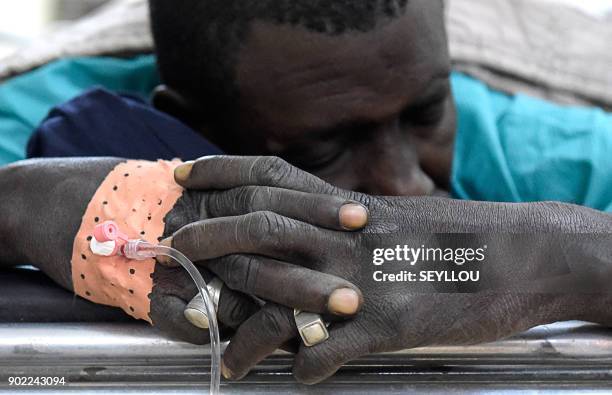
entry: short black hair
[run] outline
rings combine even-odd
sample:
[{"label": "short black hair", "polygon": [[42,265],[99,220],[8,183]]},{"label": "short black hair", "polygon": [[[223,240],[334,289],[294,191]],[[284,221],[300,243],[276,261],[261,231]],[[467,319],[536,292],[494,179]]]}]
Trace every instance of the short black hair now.
[{"label": "short black hair", "polygon": [[236,52],[247,35],[251,22],[258,20],[285,25],[301,26],[309,30],[331,35],[338,35],[352,31],[361,32],[371,31],[384,19],[392,19],[403,14],[409,0],[149,0],[152,31],[156,50],[158,65],[163,82],[191,100],[196,100],[208,108],[209,115],[226,116],[237,99],[237,93],[234,85]]}]

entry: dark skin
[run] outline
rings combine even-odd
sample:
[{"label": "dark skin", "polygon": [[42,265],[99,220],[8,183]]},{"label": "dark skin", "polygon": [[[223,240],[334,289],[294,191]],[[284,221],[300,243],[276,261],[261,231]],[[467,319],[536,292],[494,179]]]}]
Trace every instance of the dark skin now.
[{"label": "dark skin", "polygon": [[[209,128],[203,119],[192,124],[227,152],[276,155],[338,187],[378,195],[430,195],[437,189],[446,189],[450,178],[455,124],[455,111],[448,79],[450,65],[444,33],[441,3],[433,1],[413,1],[404,16],[374,32],[332,37],[309,32],[302,28],[255,23],[239,54],[236,75],[240,98],[237,127]],[[300,263],[350,279],[364,291],[365,306],[357,321],[357,333],[345,326],[326,344],[312,348],[300,348],[294,371],[298,380],[309,383],[318,382],[331,374],[344,362],[370,352],[441,343],[469,343],[499,338],[541,323],[578,316],[605,323],[611,322],[603,306],[586,308],[591,297],[574,296],[565,298],[506,295],[437,295],[397,304],[389,320],[377,316],[385,304],[379,301],[380,292],[401,295],[405,290],[386,291],[351,275],[359,264],[354,255],[343,265],[341,257],[334,255],[331,267],[314,258],[305,263],[277,251],[267,253],[268,262],[236,257],[229,262],[208,264],[209,268],[229,283],[249,283],[248,273],[259,273],[278,268],[278,260]],[[224,357],[224,375],[229,378],[241,378],[255,363],[297,335],[289,309],[270,304],[240,327]],[[466,221],[477,224],[471,231],[532,232],[550,228],[554,219],[574,217],[573,210],[554,206],[523,207],[475,205],[468,207],[460,203],[457,211],[430,224],[439,232],[465,230]],[[432,311],[440,311],[439,317],[452,317],[459,305],[479,306],[453,331],[441,331],[445,324],[430,317]],[[197,120],[190,108],[198,108],[197,103],[187,101],[170,88],[158,91],[160,97],[173,98],[171,105]],[[367,330],[368,322],[388,322],[393,327],[403,327],[402,335],[389,342],[371,335],[377,333],[384,337],[389,330],[382,328]],[[266,185],[312,192],[314,183],[265,183],[251,180],[250,185]],[[396,224],[403,214],[397,212],[388,214],[379,226]],[[318,244],[314,255],[340,250],[346,241],[325,250],[324,243]],[[279,243],[280,247],[294,244],[300,232],[296,230]],[[427,212],[437,212],[434,201],[429,201],[420,208]],[[238,174],[229,163],[219,175]],[[511,218],[522,218],[514,229],[505,228]],[[414,225],[422,231],[434,229],[417,221]],[[179,249],[200,250],[177,241]],[[418,316],[431,325],[418,326]],[[238,182],[222,186],[229,188],[244,185]],[[277,172],[271,171],[271,176],[284,181]],[[275,270],[278,285],[282,271]],[[191,225],[187,234],[198,233]],[[370,308],[375,316],[366,317]],[[501,261],[500,268],[511,264]],[[573,221],[565,223],[573,230]],[[216,172],[210,169],[206,177]],[[409,236],[401,235],[405,243]],[[471,328],[477,322],[479,329]]]},{"label": "dark skin", "polygon": [[[609,324],[608,297],[468,294],[407,297],[404,289],[371,286],[361,258],[375,245],[370,238],[345,231],[347,223],[357,230],[366,222],[356,214],[342,221],[341,209],[349,199],[361,202],[370,209],[370,230],[396,229],[398,241],[409,242],[416,228],[421,232],[607,232],[612,226],[609,215],[573,206],[553,204],[511,205],[408,198],[380,198],[372,195],[425,195],[448,184],[452,154],[454,111],[448,82],[449,62],[443,30],[441,2],[413,0],[404,16],[370,33],[328,37],[297,28],[257,23],[239,54],[237,82],[241,97],[238,127],[213,129],[197,115],[198,102],[189,102],[171,87],[159,90],[155,101],[160,108],[181,117],[229,153],[279,155],[337,186],[369,194],[340,190],[275,158],[218,158],[177,174],[178,181],[191,189],[168,216],[166,233],[175,235],[170,241],[226,281],[219,305],[219,320],[238,331],[224,358],[226,377],[240,378],[258,361],[296,335],[291,316],[292,306],[326,314],[338,321],[363,309],[356,319],[334,324],[330,341],[310,349],[300,348],[294,372],[300,382],[315,383],[332,374],[342,363],[367,353],[437,343],[469,343],[499,338],[535,325],[560,319],[581,318]],[[72,240],[87,202],[105,175],[119,159],[26,162],[0,170],[3,217],[9,222],[0,236],[0,262],[5,265],[32,261],[66,288],[71,289],[69,260]],[[180,269],[157,265],[150,309],[154,324],[171,335],[197,343],[206,342],[208,334],[190,325],[181,315],[186,304],[197,293]],[[332,293],[340,288],[355,291],[338,305],[330,303]],[[270,302],[261,311],[243,293],[257,295]],[[456,312],[460,306],[473,306],[471,313],[459,318]],[[449,328],[446,319],[463,318],[457,326]],[[512,261],[499,259],[500,274]],[[349,245],[356,259],[346,259]],[[535,266],[547,263],[536,259]],[[583,261],[589,262],[588,250]]]},{"label": "dark skin", "polygon": [[[262,193],[271,200],[282,199],[288,190],[309,194],[299,201],[305,209],[281,215],[252,208],[250,215],[193,223],[173,233],[172,244],[210,269],[230,284],[242,284],[282,277],[282,266],[288,263],[343,277],[359,287],[363,296],[361,309],[354,319],[339,322],[334,317],[329,340],[314,347],[300,346],[295,359],[294,374],[299,382],[314,384],[330,376],[344,363],[367,354],[430,345],[462,345],[496,340],[541,324],[576,319],[611,325],[609,282],[612,277],[611,215],[582,207],[557,203],[506,204],[449,200],[443,198],[377,197],[339,189],[276,158],[246,157],[211,157],[184,166],[176,175],[177,181],[187,188],[204,191],[228,189],[248,198],[233,203],[241,207],[261,201]],[[377,282],[373,280],[372,250],[402,244],[431,246],[433,239],[444,245],[491,245],[491,255],[483,270],[487,277],[470,289],[431,290],[431,283]],[[222,373],[228,379],[240,379],[257,363],[297,335],[293,314],[290,303],[268,303],[239,327],[224,355]],[[369,209],[369,224],[362,232],[352,233],[324,229],[324,221],[318,220],[319,227],[307,224],[317,218],[304,215],[320,193],[362,202]],[[388,272],[410,271],[410,265],[395,263]],[[562,271],[550,270],[563,261]],[[209,241],[216,236],[214,245]]]},{"label": "dark skin", "polygon": [[[105,176],[122,160],[114,158],[98,158],[92,159],[76,158],[72,159],[38,160],[23,161],[0,168],[0,177],[3,187],[0,193],[5,203],[0,208],[0,213],[6,220],[0,236],[0,267],[8,267],[31,262],[65,289],[72,290],[71,258],[73,241],[88,203]],[[333,298],[335,290],[349,290],[358,297],[359,290],[345,279],[303,268],[294,268],[291,274],[286,276],[284,283],[299,295],[311,295],[306,298],[289,296],[265,285],[271,274],[257,282],[236,283],[232,290],[225,286],[219,302],[219,321],[228,329],[238,326],[258,309],[258,305],[243,292],[281,303],[288,302],[302,309],[340,316],[352,315],[358,308],[358,301],[345,308],[344,299]],[[155,325],[170,336],[199,344],[208,342],[208,333],[193,326],[183,315],[186,304],[198,293],[193,283],[182,269],[158,265],[154,274],[154,285],[151,295],[151,319]],[[167,235],[192,222],[212,218],[248,214],[253,207],[236,205],[240,190],[207,194],[186,192],[165,219]],[[348,200],[337,197],[325,196],[317,199],[315,204],[322,208],[313,223],[337,229],[344,229],[346,224],[338,214]],[[285,201],[298,201],[294,195],[285,199],[261,203],[260,210],[271,210],[300,218],[303,205],[287,207]],[[202,275],[208,280],[211,276],[202,268]]]},{"label": "dark skin", "polygon": [[[405,127],[411,112],[433,101],[447,103],[450,110],[445,113],[444,120],[425,128],[443,131],[445,150],[449,153],[452,146],[453,114],[447,77],[449,66],[443,29],[412,23],[425,13],[432,26],[439,9],[424,1],[415,11],[372,33],[336,38],[308,33],[299,28],[284,28],[262,25],[255,26],[252,45],[246,45],[239,61],[239,89],[251,93],[259,90],[269,95],[274,93],[260,89],[277,77],[249,69],[248,65],[260,62],[276,51],[291,48],[293,42],[307,38],[313,45],[306,53],[294,53],[291,62],[276,58],[266,65],[279,71],[287,82],[291,80],[291,71],[316,70],[315,79],[321,78],[318,90],[304,95],[304,89],[293,92],[281,85],[279,89],[287,94],[274,99],[287,103],[291,102],[294,110],[306,105],[319,95],[322,100],[341,89],[351,90],[353,84],[364,85],[360,105],[345,108],[342,118],[335,118],[336,113],[318,114],[322,106],[310,109],[300,125],[287,125],[285,120],[274,121],[277,114],[255,114],[245,111],[234,134],[224,129],[219,133],[211,132],[209,138],[230,152],[246,153],[241,147],[251,147],[251,153],[277,153],[320,173],[329,173],[340,185],[366,191],[390,194],[422,194],[431,192],[432,184],[420,169],[420,160],[413,143],[416,139],[402,140],[398,126],[400,117]],[[194,292],[189,280],[177,269],[159,269],[156,273],[156,283],[165,285],[154,289],[153,298],[164,302],[153,303],[152,314],[159,317],[156,322],[170,333],[197,343],[206,341],[205,334],[193,332],[193,328],[182,318],[182,308]],[[370,49],[369,64],[360,71],[353,66],[358,59],[348,50],[336,66],[349,66],[333,72],[354,74],[359,80],[324,81],[331,68],[327,55],[348,44]],[[179,93],[160,90],[155,101],[160,107],[187,119],[206,125],[206,120],[199,119],[188,111],[198,103],[186,103]],[[224,291],[220,311],[228,311],[228,317],[220,320],[229,326],[234,326],[253,310],[247,299],[233,298]],[[90,189],[81,194],[82,201],[72,201],[73,206],[63,206],[66,212],[83,212],[87,200],[109,167],[101,165],[99,176],[90,178]],[[406,53],[403,37],[423,29],[437,38],[430,43],[420,40]],[[353,168],[331,161],[330,155],[339,156],[338,150],[345,147],[345,139],[353,141],[348,160],[354,163]],[[59,269],[53,268],[46,270],[58,283],[70,289],[72,282],[64,264]],[[450,155],[445,153],[437,160],[442,166],[439,184],[443,186],[448,178]],[[294,33],[293,38],[284,42],[282,48],[266,47],[276,42],[279,36],[287,36],[287,29]],[[43,257],[19,258],[11,257],[2,262],[44,262]],[[313,144],[320,148],[328,147],[324,158],[314,157]],[[380,158],[376,166],[366,167],[365,155]],[[384,51],[385,57],[399,64],[389,65],[376,56],[379,50]],[[169,312],[178,325],[163,327]],[[366,132],[365,128],[353,125],[354,121],[370,124],[374,129]],[[400,151],[395,150],[394,139],[407,142]],[[253,125],[257,130],[247,128],[255,116],[263,121]],[[396,71],[392,80],[385,78],[390,66]],[[365,111],[371,116],[366,119],[352,119]],[[277,133],[281,124],[288,131],[286,135]],[[375,174],[381,171],[389,177],[375,179]],[[319,290],[315,293],[329,295],[333,289]],[[68,229],[75,229],[79,221],[74,218]],[[422,57],[421,65],[410,60],[414,57]],[[247,101],[240,103],[240,108],[248,108],[251,104]],[[322,307],[309,306],[311,311],[326,310]],[[363,73],[377,67],[379,72],[375,74]],[[412,27],[406,31],[402,22],[408,22]],[[440,105],[428,113],[439,114]],[[432,45],[434,50],[424,52],[426,45]],[[70,240],[65,240],[65,251],[69,250]],[[296,152],[306,156],[291,158]],[[44,186],[54,177],[42,180]],[[390,128],[392,118],[398,119]],[[64,212],[59,218],[69,218]],[[253,85],[242,84],[249,80]],[[312,122],[303,122],[310,117]],[[43,207],[37,203],[32,207]],[[57,257],[51,261],[62,261]]]},{"label": "dark skin", "polygon": [[[450,178],[455,125],[455,110],[449,83],[450,63],[443,21],[442,2],[417,0],[410,3],[404,15],[370,32],[331,36],[310,32],[301,27],[279,26],[255,21],[237,57],[235,85],[240,93],[236,123],[212,127],[207,119],[198,117],[202,112],[198,102],[191,101],[170,87],[162,87],[155,92],[154,105],[181,118],[227,152],[246,155],[277,155],[341,188],[381,195],[431,195],[438,189],[446,189]],[[275,282],[282,285],[293,272],[276,270]],[[346,311],[351,311],[356,299],[347,301]]]},{"label": "dark skin", "polygon": [[[538,282],[533,289],[473,289],[471,293],[434,293],[402,283],[372,282],[371,250],[399,243],[420,244],[432,234],[464,233],[471,244],[481,245],[497,234],[609,234],[612,224],[611,215],[581,207],[556,203],[508,204],[460,201],[437,198],[379,197],[339,189],[274,157],[211,157],[178,169],[174,178],[189,190],[166,217],[166,230],[174,233],[167,241],[197,262],[205,276],[208,268],[225,281],[218,312],[219,320],[237,331],[224,355],[223,375],[235,379],[244,376],[256,363],[297,336],[291,311],[295,307],[323,314],[333,322],[330,340],[311,348],[299,347],[294,369],[297,380],[314,384],[334,373],[343,363],[369,353],[435,344],[467,344],[498,339],[539,324],[568,319],[579,319],[611,325],[610,295],[599,290],[606,289],[612,277],[611,244],[607,238],[600,242],[575,243],[567,248],[570,275],[554,279],[545,289],[566,290],[565,294],[539,293]],[[70,256],[72,239],[91,194],[118,159],[61,159],[22,162],[0,169],[3,184],[1,213],[7,224],[0,240],[0,262],[6,266],[31,261],[62,285],[71,290]],[[158,264],[151,299],[151,315],[154,324],[169,335],[197,343],[206,342],[208,334],[187,322],[182,314],[187,302],[196,294],[183,271]],[[552,265],[560,258],[551,253],[557,247],[547,243],[530,245],[517,263],[514,241],[499,244],[501,251],[490,264],[491,275],[502,282],[513,275],[523,279]],[[347,231],[347,223],[359,229],[358,215],[341,216],[348,202],[359,202],[369,209],[369,225],[358,234]],[[245,294],[256,295],[269,302],[260,310]],[[570,292],[576,283],[591,285],[587,293]],[[336,303],[331,303],[336,290],[350,290]]]},{"label": "dark skin", "polygon": [[211,129],[205,119],[198,119],[200,105],[184,98],[170,87],[158,90],[155,102],[160,108],[190,120],[194,127],[227,152],[242,155],[272,155],[277,156],[342,188],[377,195],[430,195],[436,188],[447,189],[450,176],[455,126],[455,111],[449,83],[450,63],[443,21],[442,2],[426,0],[410,1],[405,14],[371,32],[331,36],[310,32],[303,28],[255,22],[237,57],[236,82],[240,96],[237,124]]}]

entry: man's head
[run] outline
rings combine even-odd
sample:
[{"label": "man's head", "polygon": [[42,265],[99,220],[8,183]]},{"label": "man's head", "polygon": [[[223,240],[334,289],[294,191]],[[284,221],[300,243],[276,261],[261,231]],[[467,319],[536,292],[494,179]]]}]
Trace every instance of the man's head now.
[{"label": "man's head", "polygon": [[341,187],[380,195],[416,195],[432,193],[434,182],[443,187],[448,182],[455,125],[455,116],[449,83],[450,64],[443,20],[442,0],[184,0],[178,1],[150,0],[153,31],[162,79],[167,88],[158,91],[154,102],[159,108],[180,117],[230,154],[276,155]]}]

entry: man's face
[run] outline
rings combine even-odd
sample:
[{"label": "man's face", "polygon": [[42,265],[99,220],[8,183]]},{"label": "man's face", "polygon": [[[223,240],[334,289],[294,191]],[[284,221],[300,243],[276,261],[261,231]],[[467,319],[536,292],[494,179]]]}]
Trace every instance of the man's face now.
[{"label": "man's face", "polygon": [[333,36],[310,32],[303,28],[255,22],[239,54],[236,73],[240,104],[237,134],[221,145],[225,150],[246,154],[264,154],[275,155],[340,187],[378,195],[425,195],[448,185],[452,157],[455,123],[455,114],[449,81],[450,67],[441,2],[428,0],[412,0],[404,15],[370,32]]}]

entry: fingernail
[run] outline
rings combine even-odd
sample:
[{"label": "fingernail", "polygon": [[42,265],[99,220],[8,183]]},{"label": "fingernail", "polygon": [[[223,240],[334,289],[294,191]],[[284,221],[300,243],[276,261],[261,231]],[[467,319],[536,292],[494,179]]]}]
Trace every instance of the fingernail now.
[{"label": "fingernail", "polygon": [[360,302],[360,298],[358,294],[355,290],[348,288],[342,288],[334,291],[331,293],[328,303],[328,308],[332,313],[340,315],[353,315],[358,311]]},{"label": "fingernail", "polygon": [[233,374],[226,366],[223,360],[221,362],[221,372],[224,378],[228,380],[230,380],[231,379]]},{"label": "fingernail", "polygon": [[363,205],[355,203],[344,204],[340,209],[339,214],[340,225],[344,228],[348,230],[357,230],[365,227],[368,221],[368,210]]},{"label": "fingernail", "polygon": [[[156,258],[159,263],[160,263],[164,265],[171,266],[176,266],[172,260],[169,257],[160,255]],[[172,247],[172,237],[168,237],[160,242],[159,245],[168,247]]]},{"label": "fingernail", "polygon": [[172,247],[172,238],[171,236],[162,240],[159,244],[163,246],[170,247]]},{"label": "fingernail", "polygon": [[175,168],[174,175],[176,181],[182,181],[182,182],[186,181],[189,177],[193,167],[194,162],[192,161],[188,161],[190,162],[186,162],[179,166]]}]

